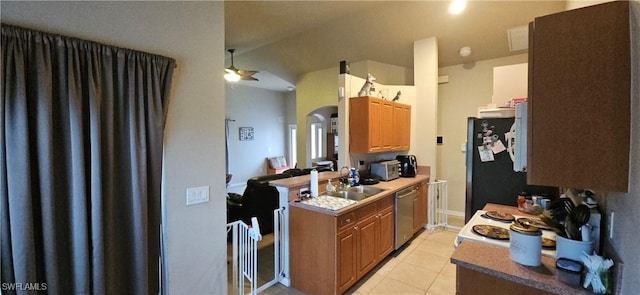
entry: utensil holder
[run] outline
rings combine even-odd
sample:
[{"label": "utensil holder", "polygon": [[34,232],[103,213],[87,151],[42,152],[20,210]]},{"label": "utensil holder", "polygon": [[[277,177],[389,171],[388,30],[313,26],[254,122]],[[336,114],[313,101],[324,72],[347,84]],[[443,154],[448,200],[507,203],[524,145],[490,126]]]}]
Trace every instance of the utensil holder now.
[{"label": "utensil holder", "polygon": [[584,252],[590,255],[593,253],[593,241],[581,241],[569,239],[563,237],[558,235],[556,238],[556,252],[557,250],[556,258],[565,258],[573,260],[580,261],[583,253]]}]

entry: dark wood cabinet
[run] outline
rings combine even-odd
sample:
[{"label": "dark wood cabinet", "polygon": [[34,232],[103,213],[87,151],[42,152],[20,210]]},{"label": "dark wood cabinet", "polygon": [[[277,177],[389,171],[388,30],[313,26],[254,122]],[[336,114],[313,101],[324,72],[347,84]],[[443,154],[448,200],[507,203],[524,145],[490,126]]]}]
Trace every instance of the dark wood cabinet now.
[{"label": "dark wood cabinet", "polygon": [[615,1],[535,18],[530,26],[528,132],[527,184],[565,187],[586,188],[607,191],[627,192],[629,184],[630,119],[631,86],[629,1]]}]

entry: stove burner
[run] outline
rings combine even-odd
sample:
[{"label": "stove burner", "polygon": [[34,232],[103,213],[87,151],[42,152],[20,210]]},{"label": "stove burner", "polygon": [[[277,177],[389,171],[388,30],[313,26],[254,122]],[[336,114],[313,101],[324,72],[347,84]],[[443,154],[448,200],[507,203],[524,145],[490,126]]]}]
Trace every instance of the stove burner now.
[{"label": "stove burner", "polygon": [[509,240],[509,231],[506,229],[500,227],[489,225],[485,225],[481,224],[479,225],[474,225],[472,228],[473,232],[479,235],[489,238],[499,240]]},{"label": "stove burner", "polygon": [[545,249],[555,250],[556,248],[556,242],[555,240],[543,237],[542,240],[542,248]]},{"label": "stove burner", "polygon": [[480,216],[482,216],[482,217],[493,220],[508,223],[512,222],[516,219],[515,218],[512,214],[496,211],[488,211]]}]

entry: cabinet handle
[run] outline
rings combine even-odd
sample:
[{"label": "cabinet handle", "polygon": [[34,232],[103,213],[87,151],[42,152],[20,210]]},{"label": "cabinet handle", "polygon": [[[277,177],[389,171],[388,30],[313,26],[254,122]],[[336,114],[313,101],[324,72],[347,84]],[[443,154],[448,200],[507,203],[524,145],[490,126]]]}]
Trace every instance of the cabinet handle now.
[{"label": "cabinet handle", "polygon": [[350,217],[348,220],[347,218],[345,222],[347,223],[350,223],[351,221]]}]

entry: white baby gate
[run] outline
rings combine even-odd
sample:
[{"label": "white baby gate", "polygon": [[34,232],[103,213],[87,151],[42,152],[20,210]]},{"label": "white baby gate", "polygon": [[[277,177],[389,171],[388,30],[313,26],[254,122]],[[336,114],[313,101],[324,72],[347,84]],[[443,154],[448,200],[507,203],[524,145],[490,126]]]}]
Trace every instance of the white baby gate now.
[{"label": "white baby gate", "polygon": [[427,229],[434,229],[438,227],[447,227],[447,205],[448,193],[446,180],[437,180],[429,183],[428,188],[428,216]]},{"label": "white baby gate", "polygon": [[259,225],[256,217],[252,217],[252,227],[240,220],[227,224],[227,233],[231,232],[232,236],[232,294],[245,294],[245,283],[248,283],[249,289],[249,294],[257,294],[262,291],[277,283],[283,275],[283,256],[281,252],[281,237],[280,233],[283,222],[282,208],[274,210],[274,245],[274,279],[257,288],[258,272],[258,243],[262,238]]}]

